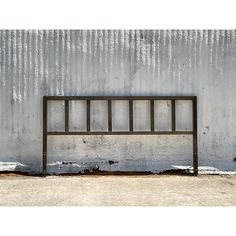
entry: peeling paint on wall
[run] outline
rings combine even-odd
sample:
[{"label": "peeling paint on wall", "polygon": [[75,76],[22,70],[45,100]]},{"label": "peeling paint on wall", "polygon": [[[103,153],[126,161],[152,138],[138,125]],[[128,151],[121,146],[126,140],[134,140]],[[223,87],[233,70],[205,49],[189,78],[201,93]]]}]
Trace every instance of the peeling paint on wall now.
[{"label": "peeling paint on wall", "polygon": [[[200,165],[209,165],[224,170],[235,170],[235,145],[236,127],[234,123],[236,115],[236,43],[235,30],[0,30],[0,161],[19,162],[27,165],[30,172],[39,172],[41,167],[42,147],[42,95],[49,95],[198,95],[198,106],[199,155]],[[99,164],[101,169],[107,170],[158,171],[169,167],[173,164],[191,165],[191,139],[185,137],[177,139],[173,137],[133,137],[118,136],[114,137],[52,137],[49,141],[49,159],[51,163],[59,161],[73,161],[80,163],[90,160],[91,166],[96,165],[98,160],[102,160],[105,164]],[[63,104],[53,104],[49,112],[50,116],[49,121],[51,128],[63,129]],[[177,125],[180,129],[188,129],[191,125],[191,121],[188,117],[191,108],[186,104],[180,104]],[[168,129],[168,100],[156,108],[161,120],[154,125],[162,129]],[[126,107],[124,103],[116,104],[116,129],[125,128],[125,118]],[[70,128],[83,129],[84,116],[74,113],[72,116],[73,124]],[[137,113],[143,116],[136,119],[137,128],[143,129],[147,126],[141,121],[148,121],[147,112]],[[94,128],[104,128],[104,118],[101,114],[100,123],[93,123]],[[106,164],[109,159],[117,163],[113,165]],[[94,110],[98,112],[105,107],[101,105]],[[70,107],[76,111],[77,104],[73,103]],[[137,107],[145,111],[145,107],[137,103]],[[83,111],[83,104],[79,109]]]}]

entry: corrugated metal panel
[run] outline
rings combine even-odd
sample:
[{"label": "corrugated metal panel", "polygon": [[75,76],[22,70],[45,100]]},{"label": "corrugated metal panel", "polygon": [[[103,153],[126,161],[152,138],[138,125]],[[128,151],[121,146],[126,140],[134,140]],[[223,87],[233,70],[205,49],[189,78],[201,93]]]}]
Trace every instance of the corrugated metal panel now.
[{"label": "corrugated metal panel", "polygon": [[[42,95],[191,95],[199,95],[199,137],[200,159],[203,165],[213,164],[223,168],[235,168],[232,163],[232,159],[236,154],[236,131],[233,121],[236,114],[236,82],[235,78],[236,66],[236,47],[235,30],[104,30],[1,30],[0,35],[0,59],[1,63],[0,72],[0,110],[1,150],[0,159],[5,160],[15,160],[25,162],[31,165],[31,169],[37,169],[41,160],[42,110]],[[144,160],[150,157],[150,148],[144,154]],[[59,114],[51,111],[51,120]],[[152,156],[159,155],[156,150]]]}]

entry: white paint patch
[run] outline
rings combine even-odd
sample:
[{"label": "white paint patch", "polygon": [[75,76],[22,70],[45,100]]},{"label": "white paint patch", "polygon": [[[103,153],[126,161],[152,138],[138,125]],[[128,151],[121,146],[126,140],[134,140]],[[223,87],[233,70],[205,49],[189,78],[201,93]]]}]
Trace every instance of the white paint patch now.
[{"label": "white paint patch", "polygon": [[[236,175],[236,171],[224,171],[220,170],[217,168],[209,166],[199,166],[198,169],[198,173],[202,175],[206,174],[209,175],[209,174],[216,175]],[[184,170],[189,170],[187,171],[193,172],[193,167],[191,166],[181,166],[173,165],[171,166],[177,169]]]},{"label": "white paint patch", "polygon": [[0,162],[0,171],[15,171],[18,167],[20,170],[23,166],[24,167],[28,166],[18,162]]}]

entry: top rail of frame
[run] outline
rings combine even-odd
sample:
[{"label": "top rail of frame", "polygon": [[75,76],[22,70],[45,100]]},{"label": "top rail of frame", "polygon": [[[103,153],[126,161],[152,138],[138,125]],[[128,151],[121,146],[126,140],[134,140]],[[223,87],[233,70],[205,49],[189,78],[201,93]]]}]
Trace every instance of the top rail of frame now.
[{"label": "top rail of frame", "polygon": [[192,100],[196,98],[198,96],[44,96],[44,99],[49,100]]}]

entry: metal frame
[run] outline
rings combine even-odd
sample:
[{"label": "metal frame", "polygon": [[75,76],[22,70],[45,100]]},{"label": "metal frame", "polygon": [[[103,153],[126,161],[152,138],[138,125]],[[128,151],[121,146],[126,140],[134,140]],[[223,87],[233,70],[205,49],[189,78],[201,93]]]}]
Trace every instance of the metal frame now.
[{"label": "metal frame", "polygon": [[[43,99],[43,163],[42,161],[43,166],[42,175],[45,176],[47,175],[47,136],[50,135],[193,135],[193,174],[196,175],[198,174],[198,157],[197,134],[197,96],[44,96]],[[73,132],[75,131],[69,131],[69,100],[87,100],[87,130],[85,131]],[[91,131],[90,126],[90,100],[103,100],[108,101],[108,131]],[[65,131],[59,132],[55,131],[51,132],[47,130],[47,119],[48,101],[52,100],[61,100],[65,101]],[[154,124],[154,100],[171,100],[171,123],[172,131],[155,131]],[[133,131],[133,100],[150,100],[150,131]],[[112,100],[125,100],[129,101],[129,131],[112,131]],[[176,115],[175,102],[177,100],[192,100],[192,121],[193,126],[191,131],[176,131],[176,120],[175,113]]]}]

